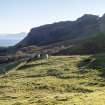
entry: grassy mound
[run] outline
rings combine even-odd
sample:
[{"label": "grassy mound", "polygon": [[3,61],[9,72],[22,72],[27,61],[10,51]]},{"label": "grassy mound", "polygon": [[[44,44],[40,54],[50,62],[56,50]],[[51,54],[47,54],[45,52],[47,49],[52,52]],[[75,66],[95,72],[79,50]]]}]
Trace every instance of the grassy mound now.
[{"label": "grassy mound", "polygon": [[[22,65],[16,69],[13,70],[0,77],[0,105],[104,105],[105,101],[104,102],[105,96],[105,80],[101,74],[104,67],[105,56],[103,53],[102,55],[86,56],[62,56],[50,57],[47,61],[46,59],[34,61]],[[99,65],[100,66],[102,67],[100,69]],[[92,65],[95,64],[94,66]]]}]

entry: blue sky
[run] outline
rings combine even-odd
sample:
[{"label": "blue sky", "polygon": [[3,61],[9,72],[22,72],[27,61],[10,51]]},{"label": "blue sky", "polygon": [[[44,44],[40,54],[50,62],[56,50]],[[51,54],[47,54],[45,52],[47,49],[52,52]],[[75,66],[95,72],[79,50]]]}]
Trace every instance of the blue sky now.
[{"label": "blue sky", "polygon": [[74,20],[79,17],[83,15],[84,14],[93,14],[103,16],[101,15],[105,13],[105,0],[0,0],[0,33],[12,33],[27,32],[33,27],[39,26],[45,24],[53,23],[54,22],[70,20]]}]

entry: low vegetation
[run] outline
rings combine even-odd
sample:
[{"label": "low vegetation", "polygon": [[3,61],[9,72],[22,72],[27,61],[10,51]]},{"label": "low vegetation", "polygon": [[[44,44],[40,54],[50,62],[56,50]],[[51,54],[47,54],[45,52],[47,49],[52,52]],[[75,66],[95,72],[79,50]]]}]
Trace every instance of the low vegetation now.
[{"label": "low vegetation", "polygon": [[96,33],[89,37],[85,39],[83,39],[79,41],[75,44],[74,45],[67,48],[63,49],[58,52],[57,53],[58,56],[59,54],[62,55],[69,55],[74,54],[72,55],[76,54],[85,55],[89,54],[93,54],[104,53],[105,51],[105,40],[104,42],[105,37],[105,33],[99,33],[101,32],[97,33]]},{"label": "low vegetation", "polygon": [[[18,64],[13,64],[16,66],[9,66],[9,71],[4,74],[1,74],[0,79],[0,105],[104,105],[105,103],[105,79],[104,70],[105,54],[100,54],[102,55],[78,56],[60,56],[50,57],[47,61],[47,59],[38,60],[27,63],[22,63],[19,67]],[[5,68],[5,65],[2,65],[2,68]]]}]

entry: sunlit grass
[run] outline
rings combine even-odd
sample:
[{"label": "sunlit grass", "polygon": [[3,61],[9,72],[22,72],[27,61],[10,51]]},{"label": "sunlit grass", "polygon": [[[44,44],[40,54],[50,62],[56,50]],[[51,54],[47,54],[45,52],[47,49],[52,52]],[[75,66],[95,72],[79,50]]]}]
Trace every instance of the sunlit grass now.
[{"label": "sunlit grass", "polygon": [[21,66],[17,69],[10,71],[4,75],[3,74],[0,78],[0,105],[104,105],[105,101],[105,82],[104,78],[100,76],[100,71],[96,69],[98,68],[92,69],[94,68],[80,67],[78,66],[80,62],[84,59],[88,58],[88,56],[57,56],[53,57],[50,57],[47,61],[46,59],[34,61],[29,63],[27,63]]}]

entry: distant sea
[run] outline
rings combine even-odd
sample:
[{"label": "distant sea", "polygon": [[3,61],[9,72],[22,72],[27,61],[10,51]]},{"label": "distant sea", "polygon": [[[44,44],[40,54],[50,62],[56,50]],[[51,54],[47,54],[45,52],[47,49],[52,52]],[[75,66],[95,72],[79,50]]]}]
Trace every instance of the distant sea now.
[{"label": "distant sea", "polygon": [[20,32],[22,33],[12,34],[0,34],[0,47],[4,47],[13,46],[23,39],[27,34],[24,32]]},{"label": "distant sea", "polygon": [[5,47],[12,46],[16,44],[20,41],[22,40],[18,39],[0,39],[0,47]]}]

